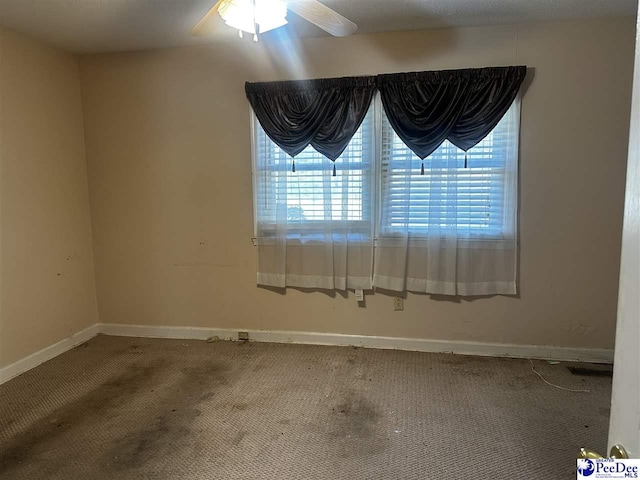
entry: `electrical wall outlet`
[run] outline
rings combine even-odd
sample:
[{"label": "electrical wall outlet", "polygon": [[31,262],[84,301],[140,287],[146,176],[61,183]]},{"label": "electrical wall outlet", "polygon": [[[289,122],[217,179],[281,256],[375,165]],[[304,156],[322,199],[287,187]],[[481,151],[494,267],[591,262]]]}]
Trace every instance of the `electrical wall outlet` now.
[{"label": "electrical wall outlet", "polygon": [[249,333],[247,332],[239,331],[238,334],[238,340],[241,341],[248,341],[249,339]]},{"label": "electrical wall outlet", "polygon": [[364,300],[364,293],[362,289],[356,289],[355,292],[355,297],[358,302],[363,302]]},{"label": "electrical wall outlet", "polygon": [[404,310],[404,299],[401,297],[396,297],[398,296],[394,297],[393,296],[393,301],[394,311],[400,311]]}]

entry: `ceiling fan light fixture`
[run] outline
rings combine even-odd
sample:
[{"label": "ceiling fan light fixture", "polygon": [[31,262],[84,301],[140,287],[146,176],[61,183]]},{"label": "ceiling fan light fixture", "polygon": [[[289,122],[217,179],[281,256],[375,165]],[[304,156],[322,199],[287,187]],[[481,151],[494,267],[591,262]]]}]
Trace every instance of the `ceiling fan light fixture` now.
[{"label": "ceiling fan light fixture", "polygon": [[[219,8],[219,13],[227,25],[242,31],[252,34],[262,33],[283,26],[287,24],[286,16],[287,12],[286,4],[281,0],[231,0],[222,4]],[[256,33],[256,24],[258,27]]]}]

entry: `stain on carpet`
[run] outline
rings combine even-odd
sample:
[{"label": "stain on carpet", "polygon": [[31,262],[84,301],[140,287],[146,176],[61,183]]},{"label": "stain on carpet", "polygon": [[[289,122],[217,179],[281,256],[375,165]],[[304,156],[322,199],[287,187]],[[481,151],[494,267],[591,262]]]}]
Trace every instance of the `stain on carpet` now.
[{"label": "stain on carpet", "polygon": [[28,461],[33,462],[40,452],[55,449],[55,444],[58,439],[74,429],[85,427],[90,424],[99,424],[102,419],[109,416],[124,404],[128,403],[131,397],[142,394],[146,394],[149,386],[155,381],[155,377],[161,374],[166,364],[161,361],[152,366],[145,366],[133,365],[129,366],[119,375],[105,382],[98,387],[57,409],[38,421],[21,434],[11,439],[0,451],[0,477],[15,467]]},{"label": "stain on carpet", "polygon": [[338,443],[340,455],[344,457],[359,456],[378,453],[384,449],[386,440],[378,434],[378,423],[382,417],[378,409],[366,396],[353,391],[349,391],[344,394],[339,402],[332,408],[330,437]]},{"label": "stain on carpet", "polygon": [[206,360],[199,365],[182,367],[178,379],[157,392],[152,406],[142,414],[134,428],[113,440],[110,447],[103,456],[103,463],[115,472],[126,470],[143,468],[150,462],[154,462],[178,452],[187,453],[196,447],[193,432],[193,423],[201,414],[200,404],[208,401],[215,396],[217,390],[229,384],[227,373],[228,368],[223,363]]}]

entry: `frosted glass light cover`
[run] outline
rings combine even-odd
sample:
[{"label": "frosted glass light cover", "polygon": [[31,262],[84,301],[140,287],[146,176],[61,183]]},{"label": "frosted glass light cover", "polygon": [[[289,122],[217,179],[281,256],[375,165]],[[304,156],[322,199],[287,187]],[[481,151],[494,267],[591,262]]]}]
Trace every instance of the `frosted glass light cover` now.
[{"label": "frosted glass light cover", "polygon": [[[221,6],[219,12],[226,24],[232,27],[252,34],[261,33],[283,26],[287,24],[286,15],[287,11],[285,3],[281,0],[233,0]],[[258,32],[255,31],[255,24],[258,24]]]}]

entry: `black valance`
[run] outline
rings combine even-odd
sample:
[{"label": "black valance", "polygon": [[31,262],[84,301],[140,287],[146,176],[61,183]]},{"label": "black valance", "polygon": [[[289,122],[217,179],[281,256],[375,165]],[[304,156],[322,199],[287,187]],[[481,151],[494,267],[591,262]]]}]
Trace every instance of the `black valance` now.
[{"label": "black valance", "polygon": [[340,156],[363,121],[376,88],[380,91],[382,103],[388,120],[397,134],[421,160],[430,155],[446,139],[465,151],[474,146],[493,130],[513,102],[526,75],[526,66],[512,66],[471,69],[387,74],[373,76],[278,82],[245,83],[246,96],[266,134],[289,155],[295,156],[310,144],[319,152],[334,161]]},{"label": "black valance", "polygon": [[526,75],[526,66],[515,66],[456,70],[377,75],[377,83],[386,115],[394,130],[403,141],[419,158],[424,159],[437,149],[446,138],[465,152],[474,146],[493,130],[513,102]]},{"label": "black valance", "polygon": [[259,83],[245,83],[245,90],[249,101],[266,134],[283,150],[294,157],[310,144],[319,152],[334,161],[340,156],[361,124],[368,110],[375,88],[375,77],[347,77],[345,78]]}]

